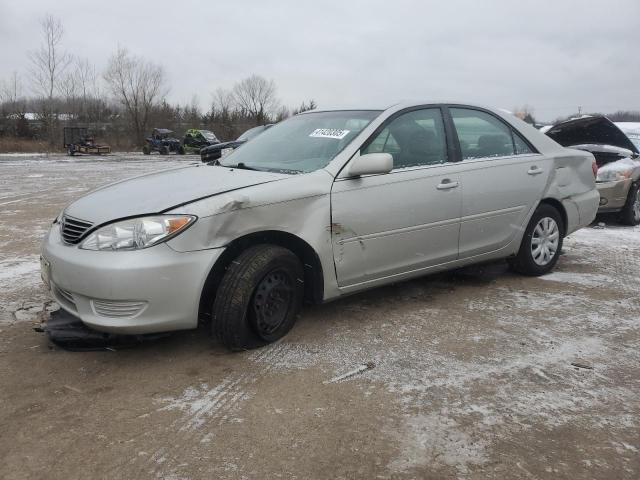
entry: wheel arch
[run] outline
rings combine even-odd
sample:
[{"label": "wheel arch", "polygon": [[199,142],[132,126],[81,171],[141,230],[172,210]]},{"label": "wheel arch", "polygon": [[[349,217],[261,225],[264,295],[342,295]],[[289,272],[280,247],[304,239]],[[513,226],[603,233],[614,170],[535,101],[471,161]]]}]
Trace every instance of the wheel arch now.
[{"label": "wheel arch", "polygon": [[220,282],[230,263],[249,247],[260,244],[269,244],[281,246],[293,252],[301,261],[304,271],[304,301],[313,304],[322,302],[324,294],[324,278],[322,266],[318,254],[306,241],[295,235],[287,232],[276,230],[266,230],[245,235],[234,240],[226,246],[224,251],[211,270],[208,275],[201,293],[199,308],[199,318],[206,320],[210,318],[212,305]]},{"label": "wheel arch", "polygon": [[568,226],[568,216],[565,208],[563,204],[558,200],[554,198],[549,197],[541,200],[539,204],[546,204],[551,206],[555,208],[560,214],[562,219],[563,225],[563,235],[565,237]]}]

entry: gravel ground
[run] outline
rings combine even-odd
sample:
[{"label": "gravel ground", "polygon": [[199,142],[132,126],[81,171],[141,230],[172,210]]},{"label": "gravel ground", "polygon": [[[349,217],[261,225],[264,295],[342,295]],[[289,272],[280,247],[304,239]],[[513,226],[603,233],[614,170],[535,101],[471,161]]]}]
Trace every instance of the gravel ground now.
[{"label": "gravel ground", "polygon": [[38,261],[39,242],[52,220],[68,202],[100,184],[191,161],[198,157],[145,157],[136,154],[81,158],[0,156],[0,478],[152,478],[175,479],[220,478],[287,478],[636,479],[640,477],[640,301],[640,229],[616,226],[583,229],[568,238],[556,272],[541,278],[525,278],[508,273],[502,263],[396,284],[305,310],[293,331],[283,341],[258,351],[230,354],[201,331],[183,332],[127,351],[72,353],[51,347],[44,336],[31,329],[55,307],[40,284]]}]

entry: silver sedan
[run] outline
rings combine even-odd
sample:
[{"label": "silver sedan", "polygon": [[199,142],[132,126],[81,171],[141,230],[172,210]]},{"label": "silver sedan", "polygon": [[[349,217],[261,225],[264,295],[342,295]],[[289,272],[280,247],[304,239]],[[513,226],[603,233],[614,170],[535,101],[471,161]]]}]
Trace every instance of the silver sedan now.
[{"label": "silver sedan", "polygon": [[563,148],[548,137],[503,111],[462,104],[404,103],[384,109],[335,110],[305,112],[276,125],[214,165],[196,164],[159,172],[103,187],[71,203],[56,219],[42,246],[42,275],[59,305],[96,330],[119,333],[145,333],[195,328],[200,320],[208,321],[214,334],[232,350],[252,348],[280,339],[291,329],[303,303],[325,302],[350,293],[422,275],[490,260],[507,259],[513,270],[529,276],[548,273],[557,262],[565,236],[593,221],[600,200],[595,186],[591,153]]}]

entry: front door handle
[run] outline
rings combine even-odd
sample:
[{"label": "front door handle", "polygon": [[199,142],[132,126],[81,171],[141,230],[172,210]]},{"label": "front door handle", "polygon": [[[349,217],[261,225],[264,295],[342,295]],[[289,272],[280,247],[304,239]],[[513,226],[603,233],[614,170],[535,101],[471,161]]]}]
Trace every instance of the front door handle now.
[{"label": "front door handle", "polygon": [[440,184],[438,184],[436,188],[439,190],[446,190],[456,188],[460,185],[458,181],[452,181],[448,179],[443,179]]},{"label": "front door handle", "polygon": [[543,170],[537,167],[538,166],[533,166],[526,172],[530,175],[537,175],[543,173]]}]

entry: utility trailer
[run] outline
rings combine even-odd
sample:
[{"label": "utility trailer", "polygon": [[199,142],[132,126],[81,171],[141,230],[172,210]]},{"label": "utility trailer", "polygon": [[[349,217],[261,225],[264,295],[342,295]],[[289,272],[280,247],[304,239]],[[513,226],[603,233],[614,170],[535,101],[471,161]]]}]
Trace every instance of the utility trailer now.
[{"label": "utility trailer", "polygon": [[67,150],[67,154],[71,156],[77,153],[80,154],[92,154],[99,155],[112,153],[109,146],[96,144],[94,138],[88,132],[88,128],[84,127],[64,127],[63,132],[63,147]]}]

